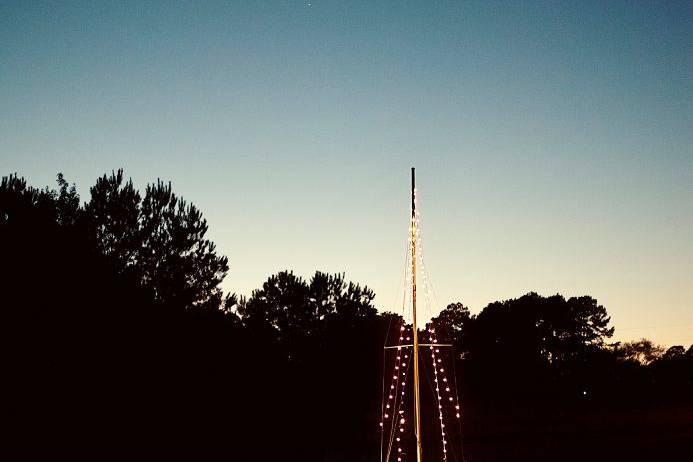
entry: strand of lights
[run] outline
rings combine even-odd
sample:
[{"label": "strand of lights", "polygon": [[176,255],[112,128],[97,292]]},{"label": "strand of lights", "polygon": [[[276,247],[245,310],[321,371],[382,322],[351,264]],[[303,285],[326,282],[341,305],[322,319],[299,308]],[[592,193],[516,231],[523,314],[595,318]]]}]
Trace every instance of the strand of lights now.
[{"label": "strand of lights", "polygon": [[[428,328],[431,358],[433,364],[434,380],[440,425],[441,439],[443,455],[443,461],[447,462],[448,442],[448,432],[446,432],[445,419],[446,415],[454,415],[460,424],[460,406],[456,386],[449,382],[443,363],[443,357],[437,345],[438,341],[432,321]],[[434,287],[427,270],[424,257],[422,233],[419,225],[420,221],[418,194],[416,200],[417,205],[415,218],[416,222],[416,244],[418,263],[420,270],[420,280],[422,284],[424,297],[427,305],[429,317],[433,318],[432,307],[438,305]],[[451,414],[447,414],[447,409],[452,410]]]},{"label": "strand of lights", "polygon": [[393,438],[396,442],[395,447],[397,454],[397,461],[402,462],[404,453],[402,449],[401,443],[405,427],[406,419],[403,407],[406,385],[406,377],[410,366],[409,355],[406,349],[401,345],[405,341],[410,341],[412,335],[409,331],[412,327],[402,325],[400,328],[398,343],[396,350],[397,354],[390,382],[390,386],[387,392],[388,396],[384,410],[383,418],[380,423],[381,429],[383,433],[386,421],[391,421],[390,428],[390,437],[388,441],[388,446],[392,448]]},{"label": "strand of lights", "polygon": [[[443,460],[447,462],[447,443],[445,433],[445,429],[443,409],[440,388],[439,373],[438,369],[439,369],[440,358],[437,358],[436,354],[440,350],[436,347],[430,345],[432,363],[434,374],[434,381],[439,418],[441,434],[441,439],[443,455]],[[435,332],[433,328],[429,329],[431,343],[435,343],[434,332]],[[444,383],[448,380],[445,378]]]},{"label": "strand of lights", "polygon": [[[420,229],[417,225],[417,235],[418,253],[420,261],[420,266],[422,270],[422,277],[424,293],[428,303],[431,304],[432,300],[436,299],[435,294],[433,294],[433,286],[430,284],[425,265],[423,255],[423,247]],[[443,373],[443,380],[446,392],[451,394],[447,397],[449,402],[453,402],[455,407],[455,413],[456,418],[460,419],[460,410],[459,399],[457,396],[457,391],[455,388],[455,396],[453,399],[450,384],[445,376],[441,358],[434,358],[434,369],[437,374],[438,370]],[[438,343],[435,333],[435,330],[431,322],[431,327],[429,331],[431,342],[432,344]],[[419,220],[419,212],[417,208],[416,214],[417,224]],[[435,348],[434,353],[440,353],[439,348]]]},{"label": "strand of lights", "polygon": [[405,370],[402,374],[403,377],[401,391],[401,397],[397,411],[398,433],[396,436],[397,448],[397,462],[403,462],[403,458],[405,454],[402,450],[402,440],[405,429],[406,420],[405,413],[403,408],[404,404],[406,381],[406,375],[408,371],[410,363],[408,354],[405,350],[400,353],[403,357],[403,366]]},{"label": "strand of lights", "polygon": [[[439,371],[441,360],[436,355],[439,351],[439,347],[430,346],[432,363],[434,375],[434,384],[441,436],[441,441],[443,456],[443,462],[447,462],[447,443],[445,431],[445,422],[440,388]],[[431,309],[431,297],[428,280],[423,257],[423,249],[420,231],[417,226],[416,244],[422,283],[424,296],[428,309],[429,316],[432,316]],[[432,345],[436,344],[435,332],[432,326],[428,330],[430,342],[428,342]],[[417,210],[416,219],[417,225],[419,222],[419,216]],[[444,385],[448,379],[444,377]]]}]

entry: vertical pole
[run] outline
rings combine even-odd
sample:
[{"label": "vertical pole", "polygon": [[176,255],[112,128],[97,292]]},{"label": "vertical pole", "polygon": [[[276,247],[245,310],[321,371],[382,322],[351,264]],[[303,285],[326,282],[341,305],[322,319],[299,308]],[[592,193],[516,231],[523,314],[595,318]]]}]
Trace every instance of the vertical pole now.
[{"label": "vertical pole", "polygon": [[419,377],[419,368],[418,335],[416,305],[416,253],[417,239],[416,224],[415,197],[415,168],[411,167],[411,195],[412,199],[411,206],[411,232],[412,296],[413,330],[413,350],[414,372],[415,415],[415,427],[417,451],[417,462],[422,462],[422,448],[421,427],[420,404]]}]

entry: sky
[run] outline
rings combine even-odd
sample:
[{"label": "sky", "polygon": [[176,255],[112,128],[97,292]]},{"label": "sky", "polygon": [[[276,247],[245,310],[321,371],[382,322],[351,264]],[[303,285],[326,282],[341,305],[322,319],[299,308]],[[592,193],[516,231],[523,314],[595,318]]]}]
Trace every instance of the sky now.
[{"label": "sky", "polygon": [[76,184],[84,200],[97,177],[120,167],[141,188],[159,178],[172,182],[174,191],[201,208],[210,225],[209,236],[231,263],[223,289],[247,296],[273,273],[287,269],[308,277],[316,270],[342,274],[375,290],[378,309],[395,309],[400,300],[408,222],[410,167],[416,166],[426,267],[435,287],[439,307],[460,300],[475,313],[492,301],[518,297],[532,290],[544,295],[592,295],[609,310],[619,341],[647,337],[665,345],[693,343],[693,6],[690,2],[433,2],[323,1],[173,2],[18,2],[0,1],[0,175],[16,172],[35,186],[53,185],[58,171]]}]

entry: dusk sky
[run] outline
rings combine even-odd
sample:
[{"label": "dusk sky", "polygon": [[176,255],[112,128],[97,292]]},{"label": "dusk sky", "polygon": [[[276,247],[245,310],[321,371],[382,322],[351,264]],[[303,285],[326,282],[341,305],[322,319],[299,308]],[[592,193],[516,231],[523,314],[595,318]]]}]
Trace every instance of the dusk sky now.
[{"label": "dusk sky", "polygon": [[408,222],[409,168],[416,166],[426,263],[441,305],[460,300],[476,313],[488,303],[529,293],[595,296],[611,314],[618,341],[646,337],[665,345],[693,343],[693,2],[358,2],[354,1],[212,2],[19,2],[0,1],[0,175],[16,172],[34,186],[55,186],[55,174],[62,171],[86,201],[96,177],[121,166],[140,188],[159,178],[172,181],[173,190],[198,206],[209,221],[211,238],[231,263],[223,288],[246,296],[273,273],[287,268],[308,277],[316,270],[339,272],[374,289],[378,309],[394,309],[399,296]]}]

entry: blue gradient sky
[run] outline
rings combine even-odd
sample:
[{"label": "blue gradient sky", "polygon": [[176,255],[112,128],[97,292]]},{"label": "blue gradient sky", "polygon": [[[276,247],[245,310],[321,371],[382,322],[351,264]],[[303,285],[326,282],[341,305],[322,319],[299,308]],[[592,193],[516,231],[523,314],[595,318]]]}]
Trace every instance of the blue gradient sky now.
[{"label": "blue gradient sky", "polygon": [[409,166],[417,166],[427,264],[441,304],[461,300],[476,312],[489,302],[530,292],[594,295],[612,314],[618,340],[646,336],[664,344],[693,343],[693,6],[688,2],[372,2],[330,2],[314,0],[307,2],[92,2],[0,2],[0,164],[3,175],[15,171],[36,185],[53,185],[58,170],[77,183],[84,198],[97,175],[122,166],[140,187],[159,177],[173,182],[174,189],[201,208],[210,222],[211,237],[232,264],[224,289],[247,295],[272,273],[287,268],[307,276],[315,270],[346,272],[347,278],[371,285],[379,308],[390,307],[398,298],[407,228]]}]

